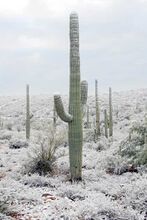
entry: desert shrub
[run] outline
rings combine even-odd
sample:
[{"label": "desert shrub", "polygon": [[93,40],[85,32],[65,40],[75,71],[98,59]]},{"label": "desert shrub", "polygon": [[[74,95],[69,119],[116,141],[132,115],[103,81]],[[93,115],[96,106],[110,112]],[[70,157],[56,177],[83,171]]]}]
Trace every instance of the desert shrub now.
[{"label": "desert shrub", "polygon": [[4,191],[2,189],[0,192],[0,219],[4,220],[8,220],[12,218],[8,217],[9,212],[13,211],[12,210],[12,206],[10,209],[10,204],[12,201],[12,197],[11,199],[8,195],[6,196]]},{"label": "desert shrub", "polygon": [[102,136],[101,136],[99,141],[97,142],[97,146],[96,150],[99,151],[105,150],[109,148],[110,144],[108,139],[106,137]]},{"label": "desert shrub", "polygon": [[[107,158],[106,167],[106,173],[111,174],[120,175],[126,172],[130,172],[129,169],[131,170],[131,166],[129,165],[127,161],[126,161],[122,158],[119,156],[111,156],[113,157],[109,157]],[[134,169],[135,171],[135,168]],[[137,173],[137,170],[136,171]]]},{"label": "desert shrub", "polygon": [[14,149],[25,148],[29,146],[28,142],[25,140],[13,139],[15,140],[10,141],[9,146],[9,148]]},{"label": "desert shrub", "polygon": [[126,157],[130,163],[136,164],[138,165],[142,165],[147,164],[147,147],[145,141],[146,130],[146,126],[145,124],[139,125],[141,124],[135,124],[130,130],[129,135],[127,138],[120,143],[119,153],[122,157]]},{"label": "desert shrub", "polygon": [[28,154],[30,160],[29,161],[25,166],[25,171],[28,173],[37,173],[40,175],[45,175],[48,173],[52,173],[53,171],[54,165],[55,159],[56,161],[55,152],[58,147],[59,146],[65,142],[65,137],[64,132],[57,132],[55,129],[51,128],[49,130],[48,136],[39,136],[38,139],[38,144],[35,145],[35,148],[31,148]]},{"label": "desert shrub", "polygon": [[4,131],[0,133],[0,140],[10,140],[12,137],[12,133],[9,131]]},{"label": "desert shrub", "polygon": [[27,185],[31,187],[55,187],[53,186],[52,186],[48,178],[44,177],[45,176],[41,176],[34,174],[36,175],[30,175],[32,176],[25,175],[22,179],[21,177],[21,182],[25,185]]},{"label": "desert shrub", "polygon": [[14,125],[10,122],[7,122],[6,126],[6,130],[7,129],[11,131],[13,126]]}]

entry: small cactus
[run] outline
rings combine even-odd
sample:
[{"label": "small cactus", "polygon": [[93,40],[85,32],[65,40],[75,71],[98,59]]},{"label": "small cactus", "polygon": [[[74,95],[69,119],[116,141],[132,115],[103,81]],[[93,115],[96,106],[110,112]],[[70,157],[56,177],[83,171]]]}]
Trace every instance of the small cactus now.
[{"label": "small cactus", "polygon": [[87,123],[87,128],[90,128],[91,127],[89,117],[90,113],[89,115],[89,105],[87,105],[87,121],[86,125]]},{"label": "small cactus", "polygon": [[82,113],[83,119],[86,113],[86,106],[88,95],[88,82],[86,80],[82,80],[84,81],[81,81],[81,103]]},{"label": "small cactus", "polygon": [[[78,15],[75,13],[71,13],[70,18],[70,84],[69,105],[69,113],[65,112],[61,98],[59,95],[55,95],[54,98],[55,105],[57,113],[62,120],[68,123],[68,128],[69,128],[68,132],[69,150],[70,169],[71,177],[71,181],[78,181],[82,179],[82,151],[83,139],[82,118],[81,97],[80,72],[80,66],[79,45],[79,30]],[[84,99],[82,100],[85,100],[85,96]]]},{"label": "small cactus", "polygon": [[105,137],[108,138],[108,123],[107,110],[105,108],[104,113],[104,123],[105,133]]},{"label": "small cactus", "polygon": [[110,87],[109,90],[109,136],[113,136],[113,123],[112,110],[112,91]]},{"label": "small cactus", "polygon": [[30,137],[30,104],[29,89],[29,85],[26,85],[26,139],[28,139],[29,141]]},{"label": "small cactus", "polygon": [[88,84],[86,80],[82,80],[84,81],[81,81],[81,103],[82,105],[86,105],[87,101],[88,93]]},{"label": "small cactus", "polygon": [[57,118],[57,114],[56,110],[55,105],[54,103],[53,112],[53,126],[55,130],[56,128]]}]

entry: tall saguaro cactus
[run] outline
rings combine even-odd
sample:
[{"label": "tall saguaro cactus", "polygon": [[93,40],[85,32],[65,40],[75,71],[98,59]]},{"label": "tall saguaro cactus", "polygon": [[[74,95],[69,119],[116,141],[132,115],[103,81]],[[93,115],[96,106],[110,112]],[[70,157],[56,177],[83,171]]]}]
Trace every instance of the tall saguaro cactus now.
[{"label": "tall saguaro cactus", "polygon": [[26,85],[26,139],[28,139],[29,141],[30,137],[30,104],[29,89],[29,85]]},{"label": "tall saguaro cactus", "polygon": [[64,110],[63,104],[60,96],[55,94],[54,98],[56,110],[59,116],[63,121],[68,122],[68,126],[69,128],[68,132],[69,150],[70,168],[71,176],[71,180],[74,181],[78,181],[82,179],[82,149],[83,141],[82,120],[81,100],[80,71],[80,66],[79,45],[79,30],[78,15],[75,13],[71,13],[70,18],[70,86],[69,91],[70,89],[69,96],[69,113],[66,113]]},{"label": "tall saguaro cactus", "polygon": [[96,140],[98,137],[99,135],[100,137],[100,111],[99,107],[98,94],[98,82],[99,81],[95,80],[95,101],[96,115],[96,131],[95,129],[96,135],[95,133],[96,136]]},{"label": "tall saguaro cactus", "polygon": [[89,105],[87,105],[87,118],[86,127],[89,128],[90,128],[90,124],[89,115],[90,117],[89,109]]},{"label": "tall saguaro cactus", "polygon": [[81,103],[83,118],[85,116],[86,110],[86,106],[88,95],[88,82],[86,80],[82,80],[81,83]]},{"label": "tall saguaro cactus", "polygon": [[113,136],[113,123],[112,110],[112,91],[110,86],[109,89],[109,136]]}]

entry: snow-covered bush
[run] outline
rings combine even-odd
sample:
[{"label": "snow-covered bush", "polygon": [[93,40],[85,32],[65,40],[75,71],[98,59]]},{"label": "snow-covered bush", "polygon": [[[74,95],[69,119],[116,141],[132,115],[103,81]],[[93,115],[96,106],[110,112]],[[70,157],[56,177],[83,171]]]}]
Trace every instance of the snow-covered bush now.
[{"label": "snow-covered bush", "polygon": [[28,142],[24,140],[15,139],[11,141],[10,140],[9,147],[9,148],[14,149],[25,148],[29,146]]},{"label": "snow-covered bush", "polygon": [[124,161],[122,158],[116,157],[111,157],[110,159],[109,157],[106,167],[106,173],[118,175],[122,175],[124,173],[129,172],[133,172],[138,173],[138,169],[133,165],[128,163],[128,161]]},{"label": "snow-covered bush", "polygon": [[101,139],[98,141],[96,150],[99,151],[105,150],[109,148],[110,144],[107,138],[103,136],[99,138]]},{"label": "snow-covered bush", "polygon": [[142,165],[147,164],[147,148],[145,142],[146,129],[146,125],[145,124],[139,125],[141,124],[135,124],[130,130],[129,135],[126,139],[121,142],[120,145],[119,153],[122,157],[126,157],[130,163],[136,164],[138,165]]},{"label": "snow-covered bush", "polygon": [[11,131],[1,131],[0,136],[0,140],[10,140],[12,138],[12,134]]},{"label": "snow-covered bush", "polygon": [[12,219],[8,217],[7,214],[12,211],[12,208],[10,204],[12,203],[13,199],[12,197],[11,199],[11,196],[5,194],[5,191],[1,189],[0,194],[0,219],[5,220],[7,220]]},{"label": "snow-covered bush", "polygon": [[21,182],[25,185],[29,185],[31,187],[53,187],[51,184],[49,179],[43,176],[39,176],[39,175],[34,174],[30,176],[26,175],[22,178],[21,177]]},{"label": "snow-covered bush", "polygon": [[28,173],[37,173],[40,175],[45,175],[49,172],[50,173],[52,173],[54,165],[55,159],[56,161],[55,153],[56,149],[62,144],[65,142],[65,134],[63,129],[62,131],[64,132],[59,132],[54,129],[50,128],[48,135],[49,136],[40,136],[38,142],[35,146],[35,148],[30,148],[29,153],[28,151],[29,156],[28,161],[24,166],[25,166],[25,172]]}]

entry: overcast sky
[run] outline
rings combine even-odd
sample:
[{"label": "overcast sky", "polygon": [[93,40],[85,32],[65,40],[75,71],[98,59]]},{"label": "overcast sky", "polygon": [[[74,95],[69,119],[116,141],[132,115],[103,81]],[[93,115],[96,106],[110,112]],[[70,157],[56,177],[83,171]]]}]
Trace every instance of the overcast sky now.
[{"label": "overcast sky", "polygon": [[86,79],[89,83],[89,90],[91,94],[94,90],[94,80],[98,78],[99,84],[100,92],[107,92],[109,85],[115,91],[143,88],[147,88],[147,0],[54,0],[0,0],[0,94],[21,94],[25,93],[25,85],[29,82],[32,93],[45,93],[52,94],[58,92],[62,94],[68,93],[69,87],[69,16],[70,12],[75,11],[79,14],[80,30],[80,48],[81,70],[81,79]]}]

